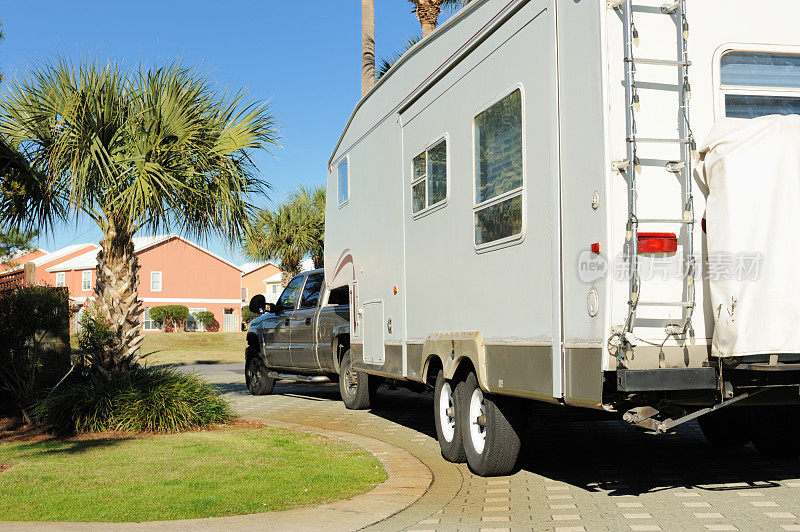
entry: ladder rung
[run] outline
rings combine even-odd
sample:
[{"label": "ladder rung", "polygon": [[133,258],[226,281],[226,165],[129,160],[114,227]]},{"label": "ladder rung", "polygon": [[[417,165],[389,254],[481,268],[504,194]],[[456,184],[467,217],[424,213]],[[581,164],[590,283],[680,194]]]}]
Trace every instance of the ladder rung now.
[{"label": "ladder rung", "polygon": [[650,223],[673,224],[684,224],[691,225],[696,223],[696,220],[671,219],[639,219],[638,222],[639,224]]},{"label": "ladder rung", "polygon": [[692,302],[685,301],[677,302],[648,302],[644,301],[638,303],[638,306],[657,307],[678,307],[691,308],[696,305]]},{"label": "ladder rung", "polygon": [[626,56],[625,61],[627,62],[631,62],[635,64],[642,64],[659,66],[663,66],[686,67],[691,66],[691,61],[666,60],[660,59],[631,58],[627,57]]},{"label": "ladder rung", "polygon": [[692,142],[692,139],[684,138],[653,138],[634,137],[626,139],[628,142],[647,143],[654,143],[677,144],[688,144]]}]

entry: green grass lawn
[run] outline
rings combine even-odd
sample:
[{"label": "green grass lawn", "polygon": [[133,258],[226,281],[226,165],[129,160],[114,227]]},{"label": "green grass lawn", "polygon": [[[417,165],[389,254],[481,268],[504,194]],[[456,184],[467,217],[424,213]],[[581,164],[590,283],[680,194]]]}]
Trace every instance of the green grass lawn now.
[{"label": "green grass lawn", "polygon": [[122,522],[212,517],[283,510],[347,498],[368,491],[385,479],[386,475],[378,460],[366,451],[338,440],[272,428],[209,431],[126,439],[109,438],[33,443],[0,443],[0,521],[89,521]]},{"label": "green grass lawn", "polygon": [[[142,345],[141,352],[145,356],[143,363],[149,365],[175,364],[218,363],[244,363],[244,352],[246,345],[246,332],[220,333],[199,332],[195,333],[145,333]],[[78,350],[77,336],[72,334],[71,343],[73,349]]]}]

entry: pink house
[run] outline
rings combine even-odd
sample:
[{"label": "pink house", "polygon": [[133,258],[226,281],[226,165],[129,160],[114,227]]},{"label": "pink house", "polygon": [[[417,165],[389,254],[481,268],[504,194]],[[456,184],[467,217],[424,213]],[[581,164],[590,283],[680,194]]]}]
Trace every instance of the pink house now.
[{"label": "pink house", "polygon": [[[213,329],[229,332],[239,331],[241,320],[241,268],[197,244],[174,234],[149,237],[134,238],[134,245],[140,266],[139,296],[145,310],[142,316],[144,332],[161,332],[161,324],[150,319],[149,308],[166,305],[182,305],[188,307],[191,313],[208,310],[213,313],[218,324]],[[86,243],[80,253],[70,253],[69,259],[37,267],[37,281],[68,288],[74,305],[79,308],[72,326],[77,323],[87,301],[92,300],[96,275],[96,258],[98,246]],[[187,323],[187,331],[201,331],[205,328],[191,316]]]}]

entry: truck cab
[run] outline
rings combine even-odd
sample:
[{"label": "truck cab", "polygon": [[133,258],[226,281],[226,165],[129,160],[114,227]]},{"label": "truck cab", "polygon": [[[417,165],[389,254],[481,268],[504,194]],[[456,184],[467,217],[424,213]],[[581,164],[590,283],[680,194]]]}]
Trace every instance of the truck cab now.
[{"label": "truck cab", "polygon": [[[330,290],[326,287],[323,269],[299,273],[290,280],[275,304],[267,303],[263,294],[254,295],[249,304],[250,310],[259,315],[248,327],[245,357],[245,378],[250,393],[254,395],[272,394],[276,380],[291,380],[301,382],[339,381],[345,403],[363,408],[363,398],[370,394],[366,375],[359,380],[349,357],[350,337],[350,316],[349,291],[347,287]],[[361,398],[356,404],[347,399]]]}]

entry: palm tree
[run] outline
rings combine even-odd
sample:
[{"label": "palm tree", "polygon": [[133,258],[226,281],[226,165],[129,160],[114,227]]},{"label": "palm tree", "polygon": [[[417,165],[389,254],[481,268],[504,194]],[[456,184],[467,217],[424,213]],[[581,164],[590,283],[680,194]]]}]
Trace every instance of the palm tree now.
[{"label": "palm tree", "polygon": [[250,259],[259,261],[270,260],[279,260],[283,271],[282,282],[284,286],[299,272],[303,258],[309,254],[312,258],[316,268],[322,268],[323,262],[325,215],[325,189],[321,185],[310,189],[302,187],[290,196],[288,201],[274,210],[261,210],[254,219],[250,229],[243,241],[243,252]]},{"label": "palm tree", "polygon": [[375,85],[375,23],[374,0],[362,0],[362,97]]},{"label": "palm tree", "polygon": [[302,259],[311,245],[311,234],[301,222],[302,215],[295,205],[287,203],[274,210],[263,210],[257,214],[248,233],[245,237],[243,244],[243,251],[246,256],[254,260],[269,260],[274,259],[280,261],[282,272],[282,283],[284,287],[300,271]]},{"label": "palm tree", "polygon": [[324,243],[326,192],[324,186],[319,186],[310,188],[301,187],[299,191],[293,194],[290,200],[291,203],[296,205],[300,211],[304,214],[305,223],[311,235],[310,244],[309,248],[307,252],[311,257],[314,263],[315,268],[322,268],[324,264]]},{"label": "palm tree", "polygon": [[245,100],[243,92],[216,94],[207,79],[179,63],[151,69],[127,70],[117,64],[83,64],[76,69],[69,61],[61,60],[39,67],[11,84],[0,104],[0,137],[24,156],[31,172],[18,179],[37,193],[5,196],[0,201],[0,217],[35,228],[55,218],[86,215],[102,229],[94,295],[99,310],[112,326],[114,344],[92,361],[102,375],[127,371],[137,365],[141,339],[138,263],[132,239],[139,231],[154,232],[173,226],[186,235],[202,239],[213,233],[236,242],[245,230],[249,215],[256,209],[250,204],[251,195],[263,193],[267,186],[255,176],[251,151],[278,145],[276,127],[267,105]]},{"label": "palm tree", "polygon": [[409,0],[414,6],[413,12],[415,13],[421,25],[422,31],[422,37],[425,38],[437,28],[439,15],[443,11],[454,11],[469,3],[470,0]]}]

